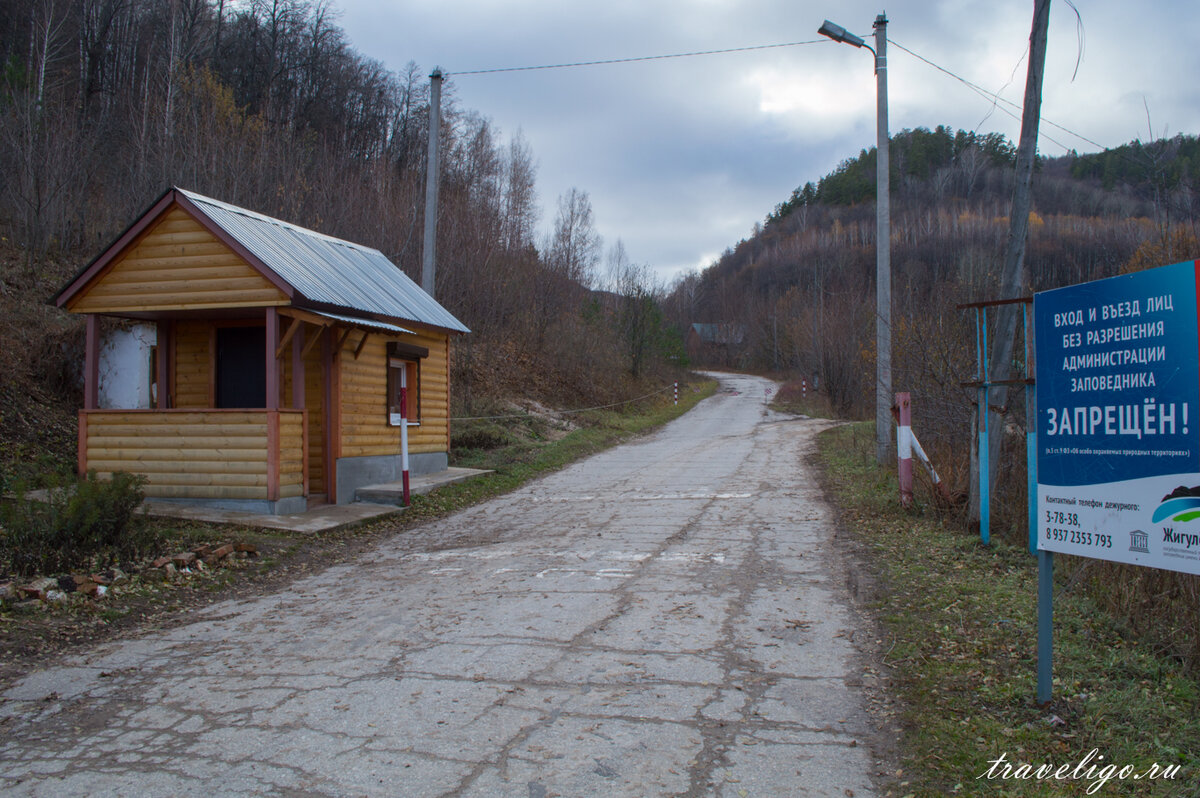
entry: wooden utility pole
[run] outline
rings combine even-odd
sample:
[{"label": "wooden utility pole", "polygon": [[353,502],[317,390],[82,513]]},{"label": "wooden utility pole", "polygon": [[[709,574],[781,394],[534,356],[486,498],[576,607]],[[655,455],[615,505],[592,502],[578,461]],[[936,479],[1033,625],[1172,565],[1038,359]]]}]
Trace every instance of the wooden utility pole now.
[{"label": "wooden utility pole", "polygon": [[422,288],[431,297],[435,297],[435,276],[438,197],[440,173],[439,153],[440,135],[440,105],[443,76],[439,68],[435,68],[430,77],[430,104],[429,109],[425,207],[423,241]]},{"label": "wooden utility pole", "polygon": [[[1016,161],[1016,177],[1002,279],[998,299],[1012,299],[1029,295],[1031,291],[1030,273],[1024,258],[1028,236],[1033,172],[1036,156],[1046,50],[1050,0],[1035,0],[1021,130]],[[997,308],[995,342],[987,372],[991,380],[1004,380],[1011,376],[1018,325],[1021,315],[1021,306],[1010,304]],[[990,424],[988,446],[990,479],[999,473],[998,463],[1003,439],[1005,423]],[[976,417],[982,424],[981,413],[988,412],[989,407],[1006,407],[1009,399],[1009,386],[1001,385],[991,389],[987,407],[979,408]],[[971,518],[976,521],[979,516],[979,496],[976,488],[971,501]],[[971,469],[977,473],[978,465],[976,461]]]}]

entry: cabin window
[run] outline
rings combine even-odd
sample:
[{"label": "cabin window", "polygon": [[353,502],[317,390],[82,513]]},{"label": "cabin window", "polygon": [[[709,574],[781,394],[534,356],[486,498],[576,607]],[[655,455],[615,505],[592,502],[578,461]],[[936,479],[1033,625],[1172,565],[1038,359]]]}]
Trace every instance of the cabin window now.
[{"label": "cabin window", "polygon": [[407,417],[410,425],[421,423],[421,360],[428,356],[428,349],[422,347],[395,341],[387,343],[387,406],[388,422],[390,426],[399,426],[401,417],[400,398],[402,373],[406,378],[408,398]]},{"label": "cabin window", "polygon": [[407,411],[407,418],[410,424],[419,424],[421,419],[420,408],[420,360],[410,360],[403,358],[389,356],[388,361],[388,422],[390,426],[399,426],[401,417],[401,374],[405,375],[406,379],[408,404]]}]

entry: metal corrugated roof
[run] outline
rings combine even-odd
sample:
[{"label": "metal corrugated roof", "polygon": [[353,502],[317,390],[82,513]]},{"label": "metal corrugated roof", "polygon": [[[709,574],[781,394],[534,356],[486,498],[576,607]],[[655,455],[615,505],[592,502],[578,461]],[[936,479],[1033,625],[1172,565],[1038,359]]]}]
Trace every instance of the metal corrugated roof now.
[{"label": "metal corrugated roof", "polygon": [[176,189],[213,222],[309,301],[414,322],[463,333],[470,332],[467,328],[378,250],[339,239],[181,189]]},{"label": "metal corrugated roof", "polygon": [[365,319],[323,312],[314,312],[314,315],[361,328],[391,333],[413,334],[413,331],[394,325],[370,319]]}]

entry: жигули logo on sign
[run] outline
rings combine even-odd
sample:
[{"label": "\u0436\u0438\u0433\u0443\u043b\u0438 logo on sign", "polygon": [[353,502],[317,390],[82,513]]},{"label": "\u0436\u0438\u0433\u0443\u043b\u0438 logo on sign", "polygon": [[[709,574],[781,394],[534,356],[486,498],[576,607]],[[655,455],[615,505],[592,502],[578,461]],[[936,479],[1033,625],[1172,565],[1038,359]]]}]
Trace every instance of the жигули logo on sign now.
[{"label": "\u0436\u0438\u0433\u0443\u043b\u0438 logo on sign", "polygon": [[1149,553],[1149,534],[1141,530],[1135,530],[1130,532],[1131,541],[1130,542],[1129,550],[1134,552]]},{"label": "\u0436\u0438\u0433\u0443\u043b\u0438 logo on sign", "polygon": [[1177,523],[1183,523],[1200,518],[1200,486],[1192,487],[1179,486],[1175,490],[1163,497],[1162,502],[1152,515],[1152,521],[1156,524],[1164,520],[1169,519]]}]

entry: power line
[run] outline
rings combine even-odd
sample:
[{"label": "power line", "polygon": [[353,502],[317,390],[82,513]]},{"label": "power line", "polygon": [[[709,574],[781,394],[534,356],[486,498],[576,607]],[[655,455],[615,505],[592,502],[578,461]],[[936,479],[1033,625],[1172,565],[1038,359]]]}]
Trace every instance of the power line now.
[{"label": "power line", "polygon": [[[1022,110],[1021,106],[997,94],[975,84],[947,69],[935,63],[889,38],[889,42],[910,55],[942,72],[967,86],[977,93],[990,100],[1010,106],[1018,110]],[[1041,122],[1064,132],[1098,148],[1102,151],[1109,148],[1087,137],[1043,117]],[[1070,152],[1070,148],[1043,133],[1044,138]],[[1001,111],[1008,114],[1019,121],[1019,117],[1007,109],[1000,107]]]},{"label": "power line", "polygon": [[543,65],[473,70],[453,73],[455,75],[472,75],[524,71],[542,70],[627,63],[712,55],[791,47],[804,45],[825,43],[823,39],[805,41],[722,49],[636,57]]}]

